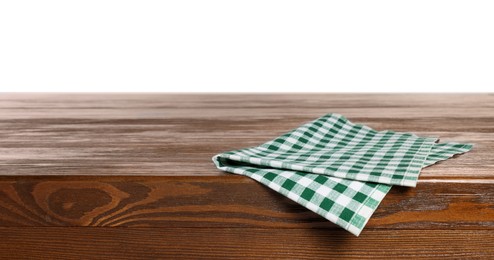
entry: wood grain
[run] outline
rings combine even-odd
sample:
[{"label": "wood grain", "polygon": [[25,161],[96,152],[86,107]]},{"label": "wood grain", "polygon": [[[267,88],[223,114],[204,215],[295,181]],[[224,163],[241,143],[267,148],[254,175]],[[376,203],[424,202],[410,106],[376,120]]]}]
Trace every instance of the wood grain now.
[{"label": "wood grain", "polygon": [[46,259],[199,259],[330,259],[338,258],[347,259],[395,259],[399,258],[416,259],[490,259],[494,258],[493,232],[482,230],[431,230],[426,232],[414,230],[373,230],[358,238],[342,230],[313,229],[209,228],[79,228],[75,227],[61,228],[0,228],[0,236],[9,243],[0,243],[1,259],[38,259],[42,257]]},{"label": "wood grain", "polygon": [[211,156],[224,151],[261,144],[304,123],[328,113],[341,113],[353,121],[366,124],[379,130],[389,129],[412,132],[424,136],[439,136],[443,141],[471,142],[476,144],[472,151],[453,160],[442,162],[440,167],[435,166],[424,169],[420,179],[453,178],[494,179],[494,95],[340,95],[320,94],[222,95],[117,94],[0,94],[0,175],[140,175],[144,176],[185,175],[225,175],[211,164]]},{"label": "wood grain", "polygon": [[[223,227],[302,228],[338,228],[330,222],[279,194],[250,179],[240,176],[224,179],[220,177],[110,177],[64,177],[24,178],[20,180],[4,180],[0,180],[0,227],[43,226],[174,227]],[[394,187],[390,193],[383,201],[363,232],[370,228],[379,229],[490,229],[494,231],[494,191],[492,183],[466,183],[459,185],[453,182],[424,182],[416,188]]]},{"label": "wood grain", "polygon": [[[249,258],[391,258],[465,258],[488,259],[494,257],[494,94],[375,94],[241,94],[31,94],[0,94],[0,252],[0,258],[89,259],[114,258]],[[224,173],[214,167],[210,159],[216,153],[260,144],[326,113],[341,113],[351,120],[381,130],[388,129],[411,132],[423,136],[438,136],[443,141],[469,142],[476,144],[471,152],[423,169],[417,188],[393,187],[358,239],[279,194],[248,178]]]}]

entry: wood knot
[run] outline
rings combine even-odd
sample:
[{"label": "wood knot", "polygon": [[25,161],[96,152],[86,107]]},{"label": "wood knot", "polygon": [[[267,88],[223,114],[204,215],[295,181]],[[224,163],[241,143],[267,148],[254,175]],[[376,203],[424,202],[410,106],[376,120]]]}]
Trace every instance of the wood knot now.
[{"label": "wood knot", "polygon": [[72,219],[78,219],[97,208],[107,205],[112,202],[112,197],[104,191],[98,189],[90,188],[72,189],[74,188],[62,188],[56,191],[55,191],[49,195],[47,203],[50,210],[57,215]]}]

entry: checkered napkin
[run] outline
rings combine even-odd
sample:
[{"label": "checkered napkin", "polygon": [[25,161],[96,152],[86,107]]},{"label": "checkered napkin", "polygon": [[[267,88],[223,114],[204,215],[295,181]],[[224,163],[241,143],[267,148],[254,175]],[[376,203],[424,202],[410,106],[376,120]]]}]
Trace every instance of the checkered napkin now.
[{"label": "checkered napkin", "polygon": [[472,144],[446,143],[436,143],[437,139],[419,137],[413,134],[390,131],[377,131],[360,124],[354,124],[339,114],[328,114],[313,121],[303,125],[277,138],[259,146],[236,150],[215,155],[212,160],[218,168],[224,171],[247,176],[269,187],[358,236],[379,204],[393,185],[415,187],[422,168],[451,157],[456,154],[467,152],[472,148]]}]

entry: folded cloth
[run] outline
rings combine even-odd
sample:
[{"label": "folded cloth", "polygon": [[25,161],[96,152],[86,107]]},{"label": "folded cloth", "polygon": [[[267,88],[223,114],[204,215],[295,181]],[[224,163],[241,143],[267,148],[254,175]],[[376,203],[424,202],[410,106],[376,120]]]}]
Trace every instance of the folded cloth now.
[{"label": "folded cloth", "polygon": [[360,124],[355,124],[338,114],[328,114],[305,124],[277,138],[259,146],[226,152],[214,156],[213,161],[218,168],[224,171],[247,176],[267,186],[358,236],[380,203],[393,185],[416,187],[421,168],[447,159],[456,154],[467,152],[472,148],[472,144],[446,143],[436,143],[439,139],[419,137],[413,134],[390,131],[377,131]]}]

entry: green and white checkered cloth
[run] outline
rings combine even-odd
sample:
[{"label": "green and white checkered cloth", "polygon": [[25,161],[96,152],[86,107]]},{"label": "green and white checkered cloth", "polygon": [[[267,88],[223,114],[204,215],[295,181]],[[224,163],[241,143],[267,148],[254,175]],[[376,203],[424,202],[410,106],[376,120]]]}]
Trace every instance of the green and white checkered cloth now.
[{"label": "green and white checkered cloth", "polygon": [[379,204],[393,185],[415,187],[422,168],[451,157],[456,154],[467,152],[472,148],[472,144],[446,143],[437,144],[437,138],[423,138],[410,133],[403,133],[391,131],[377,131],[360,124],[354,124],[339,114],[329,114],[303,125],[277,138],[259,146],[236,150],[215,155],[212,160],[218,168],[224,171],[247,176],[269,187],[358,236]]}]

